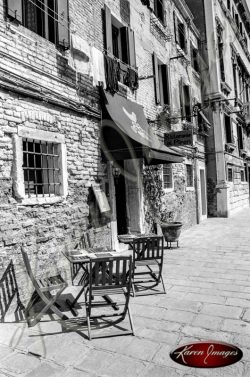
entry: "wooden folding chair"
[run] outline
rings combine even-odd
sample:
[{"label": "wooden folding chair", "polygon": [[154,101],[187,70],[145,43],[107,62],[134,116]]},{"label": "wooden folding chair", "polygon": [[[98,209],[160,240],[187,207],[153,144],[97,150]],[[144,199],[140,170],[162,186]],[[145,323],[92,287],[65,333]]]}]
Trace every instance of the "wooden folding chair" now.
[{"label": "wooden folding chair", "polygon": [[[135,295],[135,284],[146,283],[152,282],[155,283],[151,288],[158,285],[161,281],[164,293],[166,293],[165,288],[164,282],[162,277],[163,261],[164,251],[163,244],[163,237],[157,236],[151,236],[149,237],[140,237],[133,239],[133,259],[132,282],[132,289],[134,297]],[[145,278],[140,279],[136,279],[136,276],[142,277],[145,276]],[[148,275],[150,277],[146,277]]]},{"label": "wooden folding chair", "polygon": [[[89,275],[86,272],[86,270],[81,263],[71,263],[70,267],[71,269],[71,277],[72,285],[74,285],[74,281],[78,274],[81,269],[83,269],[83,273],[79,281],[78,280],[78,285],[83,285]],[[94,231],[88,230],[83,233],[83,234],[79,242],[76,246],[75,249],[88,249],[93,247],[93,239],[92,241],[93,236],[91,233]]]},{"label": "wooden folding chair", "polygon": [[[108,257],[97,258],[90,261],[90,265],[89,284],[85,291],[85,300],[88,331],[89,339],[101,337],[134,334],[134,330],[132,317],[129,305],[131,287],[132,261],[132,256],[114,256]],[[127,330],[109,333],[92,336],[91,331],[91,320],[100,318],[111,317],[118,317],[119,319],[111,324],[115,325],[125,319],[127,312],[128,314],[131,330]],[[121,312],[120,307],[118,312],[109,312],[104,314],[92,315],[93,309],[99,307],[106,307],[108,306],[112,308],[118,305],[123,305],[123,309]],[[121,302],[113,302],[110,296],[123,295],[125,299]],[[93,299],[97,296],[102,297],[109,297],[109,300],[97,301]]]},{"label": "wooden folding chair", "polygon": [[[25,310],[25,314],[27,322],[29,327],[35,326],[41,319],[44,314],[51,310],[58,316],[62,319],[68,319],[68,317],[62,313],[59,309],[60,307],[57,303],[57,301],[63,291],[67,286],[67,284],[60,275],[53,276],[42,278],[36,279],[33,274],[27,253],[21,248],[22,255],[27,272],[35,290]],[[45,305],[39,313],[31,313],[33,307],[38,301],[42,301]],[[53,297],[50,291],[57,291]]]}]

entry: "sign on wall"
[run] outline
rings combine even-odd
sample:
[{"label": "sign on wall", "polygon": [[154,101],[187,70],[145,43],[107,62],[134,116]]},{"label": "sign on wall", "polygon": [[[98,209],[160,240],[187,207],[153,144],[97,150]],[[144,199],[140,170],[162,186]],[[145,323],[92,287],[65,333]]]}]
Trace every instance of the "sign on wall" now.
[{"label": "sign on wall", "polygon": [[192,145],[193,143],[193,138],[192,131],[190,130],[186,130],[184,131],[180,131],[168,133],[165,133],[164,138],[164,144],[167,146],[177,146]]}]

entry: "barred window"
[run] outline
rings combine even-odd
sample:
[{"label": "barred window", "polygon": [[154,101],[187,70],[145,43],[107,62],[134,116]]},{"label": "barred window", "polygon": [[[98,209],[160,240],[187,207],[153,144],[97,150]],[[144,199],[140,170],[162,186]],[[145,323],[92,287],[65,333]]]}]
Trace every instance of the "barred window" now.
[{"label": "barred window", "polygon": [[164,164],[163,167],[163,188],[166,189],[173,188],[173,184],[172,169],[172,165],[170,164]]},{"label": "barred window", "polygon": [[193,165],[188,165],[190,164],[186,165],[186,169],[187,181],[187,187],[193,187]]},{"label": "barred window", "polygon": [[25,194],[29,196],[34,195],[60,195],[60,177],[58,144],[51,142],[32,140],[25,138],[23,141],[23,166],[24,176]]}]

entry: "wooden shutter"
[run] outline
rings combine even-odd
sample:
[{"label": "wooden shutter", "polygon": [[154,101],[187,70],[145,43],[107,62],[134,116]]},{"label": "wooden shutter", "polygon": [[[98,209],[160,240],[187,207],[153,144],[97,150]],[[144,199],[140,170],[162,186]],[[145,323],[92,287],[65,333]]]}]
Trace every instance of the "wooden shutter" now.
[{"label": "wooden shutter", "polygon": [[177,18],[175,12],[173,12],[173,18],[174,28],[175,42],[178,43],[179,43],[178,32]]},{"label": "wooden shutter", "polygon": [[184,97],[183,88],[183,81],[181,78],[179,81],[179,88],[180,104],[180,109],[182,120],[184,119],[185,115]]},{"label": "wooden shutter", "polygon": [[129,64],[129,37],[128,28],[126,27],[122,27],[120,28],[121,40],[122,56],[120,57],[123,62]]},{"label": "wooden shutter", "polygon": [[166,2],[163,0],[162,4],[163,8],[163,25],[166,26],[167,25],[166,14]]},{"label": "wooden shutter", "polygon": [[15,19],[19,22],[22,23],[23,23],[23,19],[22,4],[22,0],[7,0],[7,13],[10,18]]},{"label": "wooden shutter", "polygon": [[135,42],[134,31],[130,28],[128,28],[128,32],[129,50],[129,61],[130,65],[134,68],[136,68],[136,57],[135,46]]},{"label": "wooden shutter", "polygon": [[105,43],[106,41],[105,47],[107,51],[109,54],[113,54],[112,37],[112,29],[111,14],[111,10],[107,6],[105,3],[104,8],[105,26]]},{"label": "wooden shutter", "polygon": [[58,21],[58,45],[64,47],[62,48],[68,49],[70,45],[69,24],[69,13],[68,0],[59,0],[57,1]]},{"label": "wooden shutter", "polygon": [[156,104],[160,104],[160,87],[159,78],[158,65],[158,61],[157,57],[155,53],[153,53],[153,70],[154,74],[155,90],[155,96]]},{"label": "wooden shutter", "polygon": [[161,64],[162,74],[163,84],[163,88],[164,104],[166,104],[170,105],[170,91],[169,74],[168,69],[169,69],[167,65],[163,64],[162,66]]}]

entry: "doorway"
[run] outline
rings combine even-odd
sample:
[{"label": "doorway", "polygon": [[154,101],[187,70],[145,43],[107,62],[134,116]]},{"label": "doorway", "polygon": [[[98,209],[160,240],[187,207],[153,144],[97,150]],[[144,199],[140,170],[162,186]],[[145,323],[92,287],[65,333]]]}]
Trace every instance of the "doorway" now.
[{"label": "doorway", "polygon": [[117,178],[116,176],[114,183],[115,183],[116,201],[116,211],[117,227],[117,231],[118,235],[125,234],[127,233],[127,221],[126,190],[125,179],[124,174],[121,173]]},{"label": "doorway", "polygon": [[207,211],[206,194],[206,190],[205,175],[205,171],[204,169],[200,169],[200,183],[201,201],[201,213],[202,217],[207,215]]}]

